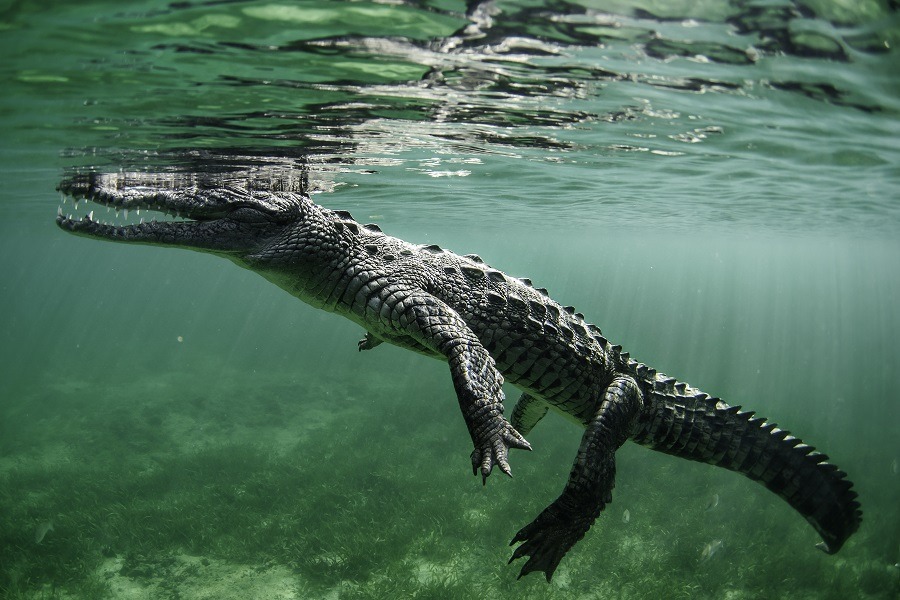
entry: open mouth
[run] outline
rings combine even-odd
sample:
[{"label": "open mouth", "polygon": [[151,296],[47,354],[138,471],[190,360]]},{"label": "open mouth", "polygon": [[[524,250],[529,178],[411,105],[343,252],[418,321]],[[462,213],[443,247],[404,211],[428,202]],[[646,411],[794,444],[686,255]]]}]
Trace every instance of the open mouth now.
[{"label": "open mouth", "polygon": [[231,252],[245,249],[252,240],[261,240],[297,217],[300,201],[289,193],[279,195],[265,191],[248,189],[244,182],[219,178],[212,181],[193,174],[159,174],[135,172],[81,173],[65,177],[57,188],[64,195],[56,219],[59,227],[74,234],[115,241],[179,246],[218,252]]},{"label": "open mouth", "polygon": [[105,182],[102,175],[80,175],[63,180],[57,189],[62,193],[61,203],[58,209],[56,221],[60,227],[74,233],[112,239],[137,239],[175,234],[179,230],[196,225],[199,221],[208,220],[210,216],[185,215],[168,201],[165,190],[135,187],[125,190],[109,186],[109,182]]},{"label": "open mouth", "polygon": [[163,207],[150,204],[125,208],[112,203],[107,203],[95,198],[73,198],[70,205],[65,195],[58,209],[56,221],[59,226],[70,231],[91,234],[103,237],[118,237],[131,233],[148,232],[161,225],[194,224],[200,221],[183,217],[176,212],[169,212]]}]

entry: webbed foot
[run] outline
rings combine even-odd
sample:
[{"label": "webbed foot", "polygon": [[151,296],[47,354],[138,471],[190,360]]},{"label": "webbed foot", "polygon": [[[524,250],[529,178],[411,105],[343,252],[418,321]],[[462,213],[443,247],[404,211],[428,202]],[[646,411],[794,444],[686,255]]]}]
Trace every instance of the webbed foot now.
[{"label": "webbed foot", "polygon": [[592,514],[579,515],[576,510],[562,507],[559,498],[549,506],[533,521],[518,532],[509,544],[523,543],[514,552],[508,563],[525,556],[529,557],[519,573],[518,578],[534,571],[543,571],[548,582],[549,582],[563,557],[586,533],[597,515]]}]

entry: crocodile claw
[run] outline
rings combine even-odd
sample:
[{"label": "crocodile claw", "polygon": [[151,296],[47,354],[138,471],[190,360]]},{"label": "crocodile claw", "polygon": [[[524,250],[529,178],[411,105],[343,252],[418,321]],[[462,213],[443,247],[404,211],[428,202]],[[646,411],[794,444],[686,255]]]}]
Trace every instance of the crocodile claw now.
[{"label": "crocodile claw", "polygon": [[379,339],[369,332],[367,332],[365,336],[357,342],[358,351],[368,350],[376,347],[381,344],[384,340]]},{"label": "crocodile claw", "polygon": [[531,451],[531,445],[509,423],[504,420],[503,427],[484,443],[474,449],[471,456],[473,475],[481,472],[483,485],[486,484],[486,479],[491,473],[495,465],[508,476],[512,476],[511,468],[508,461],[508,448],[517,448]]}]

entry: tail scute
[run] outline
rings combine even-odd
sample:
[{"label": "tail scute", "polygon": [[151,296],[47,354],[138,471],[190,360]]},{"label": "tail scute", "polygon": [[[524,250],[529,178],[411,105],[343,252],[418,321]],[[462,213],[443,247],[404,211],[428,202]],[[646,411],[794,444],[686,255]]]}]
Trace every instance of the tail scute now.
[{"label": "tail scute", "polygon": [[822,537],[823,543],[818,546],[828,553],[835,553],[859,527],[862,515],[856,493],[845,473],[829,462],[829,457],[784,430],[749,411],[743,411],[740,406],[730,406],[701,392],[690,396],[646,390],[645,397],[650,406],[638,424],[633,437],[635,441],[663,452],[723,467],[743,474],[760,482],[800,512]]}]

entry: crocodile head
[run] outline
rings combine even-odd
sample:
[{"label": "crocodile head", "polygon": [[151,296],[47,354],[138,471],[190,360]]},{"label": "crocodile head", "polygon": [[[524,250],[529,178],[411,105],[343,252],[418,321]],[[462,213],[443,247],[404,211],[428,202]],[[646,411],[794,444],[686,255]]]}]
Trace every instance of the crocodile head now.
[{"label": "crocodile head", "polygon": [[[181,247],[220,255],[245,265],[269,254],[306,216],[313,204],[305,195],[290,191],[261,191],[244,184],[220,180],[212,184],[190,176],[131,173],[106,174],[90,173],[65,178],[57,188],[66,195],[74,198],[76,207],[83,200],[107,208],[94,210],[83,216],[65,214],[61,206],[56,222],[63,229],[78,235],[121,242]],[[105,222],[93,214],[106,216],[111,209],[116,213],[108,217],[112,222]]]}]

